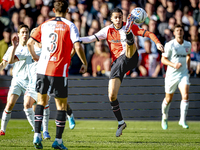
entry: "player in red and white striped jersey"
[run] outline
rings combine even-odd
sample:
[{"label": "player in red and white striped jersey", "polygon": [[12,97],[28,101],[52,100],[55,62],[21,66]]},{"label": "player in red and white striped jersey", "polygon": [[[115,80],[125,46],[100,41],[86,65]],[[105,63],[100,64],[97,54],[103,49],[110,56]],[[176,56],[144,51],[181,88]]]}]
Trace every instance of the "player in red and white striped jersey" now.
[{"label": "player in red and white striped jersey", "polygon": [[114,8],[111,12],[111,18],[112,24],[103,28],[99,32],[94,35],[86,37],[81,37],[81,41],[84,43],[89,43],[97,41],[106,39],[109,47],[110,49],[112,60],[111,72],[108,89],[109,93],[109,98],[112,108],[113,111],[118,121],[118,128],[116,134],[117,138],[118,137],[122,134],[122,130],[126,127],[126,125],[121,114],[119,103],[117,99],[118,90],[119,90],[121,83],[126,72],[136,67],[138,62],[138,54],[134,40],[133,34],[136,36],[143,36],[151,38],[156,44],[158,49],[162,51],[163,53],[164,49],[163,46],[155,35],[152,33],[143,29],[139,29],[139,27],[138,26],[133,24],[133,18],[130,14],[127,20],[127,23],[123,22],[123,14],[120,8]]},{"label": "player in red and white striped jersey", "polygon": [[[38,93],[38,99],[36,108],[35,113],[35,132],[33,141],[34,145],[38,150],[43,148],[41,141],[42,141],[40,132],[43,115],[43,111],[44,107],[48,102],[46,99],[49,86],[51,87],[50,92],[55,94],[55,100],[57,108],[56,127],[56,138],[52,146],[55,149],[68,149],[63,145],[62,136],[65,127],[66,117],[67,104],[68,90],[68,79],[67,81],[68,73],[68,68],[70,64],[71,58],[70,56],[73,46],[83,64],[80,71],[81,73],[85,73],[87,70],[87,63],[83,48],[80,43],[79,33],[78,30],[74,24],[66,19],[65,18],[66,14],[68,11],[68,4],[66,0],[59,0],[55,1],[53,10],[56,17],[49,20],[40,25],[36,30],[28,41],[27,45],[30,52],[34,60],[38,61],[37,70],[37,78],[36,89]],[[35,41],[42,43],[42,51],[40,57],[34,52],[34,48],[33,46]]]}]

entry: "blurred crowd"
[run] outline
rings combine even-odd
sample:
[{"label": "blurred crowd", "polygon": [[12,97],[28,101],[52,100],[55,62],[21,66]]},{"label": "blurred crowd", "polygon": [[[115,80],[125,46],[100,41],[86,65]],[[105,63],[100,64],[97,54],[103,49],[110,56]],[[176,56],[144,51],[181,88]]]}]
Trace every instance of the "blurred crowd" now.
[{"label": "blurred crowd", "polygon": [[[122,8],[123,14],[123,20],[125,23],[129,13],[136,7],[141,7],[146,10],[148,17],[143,24],[138,24],[138,26],[152,32],[156,35],[163,45],[174,38],[173,33],[173,28],[175,24],[183,24],[185,33],[184,39],[190,41],[192,45],[191,62],[191,67],[192,69],[191,76],[200,77],[200,43],[199,45],[200,37],[200,0],[121,0],[68,0],[69,6],[69,12],[66,16],[66,18],[74,23],[77,27],[81,37],[95,34],[97,32],[106,26],[112,24],[109,11],[116,7]],[[29,26],[30,30],[38,26],[45,21],[55,16],[52,10],[54,0],[0,0],[0,60],[1,60],[7,49],[11,44],[11,37],[17,33],[17,29],[20,24],[25,24]],[[155,43],[149,39],[138,36],[135,40],[139,53],[139,60],[137,68],[128,72],[127,76],[135,77],[142,76],[152,77],[165,76],[166,66],[161,64],[161,54],[157,49]],[[88,72],[82,75],[85,76],[109,76],[110,66],[110,53],[106,41],[99,42],[93,43],[83,45],[89,66],[88,67]],[[73,55],[69,71],[69,75],[80,75],[79,70],[82,64],[77,55]],[[11,70],[12,66],[8,65],[0,74],[1,75],[11,75],[12,71]]]}]

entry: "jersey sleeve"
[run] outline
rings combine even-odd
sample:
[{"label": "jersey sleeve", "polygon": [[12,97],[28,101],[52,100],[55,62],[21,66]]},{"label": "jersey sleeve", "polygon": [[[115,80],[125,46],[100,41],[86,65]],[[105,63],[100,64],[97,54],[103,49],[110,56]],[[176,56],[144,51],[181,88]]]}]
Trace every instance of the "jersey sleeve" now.
[{"label": "jersey sleeve", "polygon": [[157,44],[158,43],[160,43],[159,39],[157,38],[155,34],[146,30],[142,29],[140,29],[137,25],[133,24],[132,29],[133,34],[136,36],[148,37],[149,38],[154,42]]},{"label": "jersey sleeve", "polygon": [[109,27],[108,25],[107,27],[105,27],[95,34],[95,36],[98,41],[103,40],[107,38],[107,34]]},{"label": "jersey sleeve", "polygon": [[32,35],[31,38],[32,38],[39,43],[41,42],[41,29],[42,25],[40,25],[40,26],[36,28],[36,29]]},{"label": "jersey sleeve", "polygon": [[9,56],[13,47],[14,46],[10,46],[4,55],[2,59],[7,62],[8,62]]},{"label": "jersey sleeve", "polygon": [[171,54],[171,47],[169,43],[166,43],[164,47],[164,53],[162,53],[162,57],[163,56],[167,58],[169,58]]},{"label": "jersey sleeve", "polygon": [[79,32],[77,28],[73,23],[70,28],[70,38],[72,42],[72,43],[79,42],[80,42]]}]

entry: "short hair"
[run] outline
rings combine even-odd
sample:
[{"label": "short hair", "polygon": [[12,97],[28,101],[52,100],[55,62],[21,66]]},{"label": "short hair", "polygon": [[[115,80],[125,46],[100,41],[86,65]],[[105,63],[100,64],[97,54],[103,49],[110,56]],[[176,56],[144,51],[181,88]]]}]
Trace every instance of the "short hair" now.
[{"label": "short hair", "polygon": [[113,13],[118,12],[122,14],[123,16],[123,13],[121,9],[119,8],[114,8],[112,11],[111,9],[110,16],[111,17]]},{"label": "short hair", "polygon": [[182,28],[184,32],[184,28],[183,25],[179,24],[176,24],[173,29],[173,31],[177,28]]},{"label": "short hair", "polygon": [[56,12],[65,13],[68,8],[68,2],[65,0],[56,0],[54,3],[54,7]]},{"label": "short hair", "polygon": [[23,24],[19,26],[18,29],[18,33],[19,33],[21,28],[27,28],[29,31],[29,27],[27,25]]}]

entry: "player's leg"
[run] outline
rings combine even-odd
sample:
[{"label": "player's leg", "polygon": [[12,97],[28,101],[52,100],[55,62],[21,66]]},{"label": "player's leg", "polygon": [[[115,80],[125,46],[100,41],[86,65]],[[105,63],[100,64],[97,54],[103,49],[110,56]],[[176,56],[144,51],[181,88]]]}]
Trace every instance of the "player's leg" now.
[{"label": "player's leg", "polygon": [[68,91],[68,79],[64,77],[51,77],[51,93],[54,92],[55,96],[55,101],[57,110],[56,123],[56,136],[55,140],[52,145],[53,148],[56,149],[68,149],[63,145],[62,134],[63,134],[66,122],[67,103]]},{"label": "player's leg", "polygon": [[75,125],[75,121],[73,113],[72,114],[72,109],[70,107],[68,103],[67,104],[67,116],[69,123],[69,127],[70,129],[74,129]]},{"label": "player's leg", "polygon": [[35,112],[35,130],[33,142],[35,148],[40,149],[44,148],[43,147],[41,141],[42,141],[41,134],[41,128],[43,117],[44,108],[48,103],[48,97],[47,93],[49,86],[50,82],[46,75],[37,74],[37,81],[39,82],[36,82],[36,90],[38,93],[37,100],[37,104]]},{"label": "player's leg", "polygon": [[53,148],[58,149],[67,149],[63,144],[62,135],[64,131],[66,121],[66,117],[67,103],[67,98],[55,98],[56,105],[57,109],[56,124],[56,136],[55,140],[52,145]]},{"label": "player's leg", "polygon": [[137,49],[136,45],[134,43],[134,36],[132,32],[129,32],[129,34],[126,34],[126,40],[127,40],[126,44],[127,42],[126,46],[126,50],[125,54],[127,58],[132,58],[132,57],[135,53]]},{"label": "player's leg", "polygon": [[189,94],[188,96],[189,90],[189,78],[188,80],[186,76],[182,78],[182,80],[179,85],[179,88],[182,98],[180,106],[180,116],[179,125],[180,125],[184,128],[188,129],[189,127],[186,123],[186,118],[188,110],[189,104]]},{"label": "player's leg", "polygon": [[122,134],[122,130],[126,127],[126,124],[123,119],[120,108],[119,103],[117,99],[118,92],[121,84],[121,80],[118,78],[113,78],[115,79],[111,79],[109,80],[108,91],[109,99],[111,106],[112,109],[115,116],[118,121],[118,129],[116,133],[116,137],[118,137]]},{"label": "player's leg", "polygon": [[35,128],[34,115],[35,115],[34,111],[32,107],[33,105],[36,101],[30,96],[26,94],[24,96],[24,111],[26,115],[27,119],[29,123],[32,127],[34,129]]},{"label": "player's leg", "polygon": [[166,92],[165,96],[164,100],[163,100],[161,108],[163,109],[161,109],[162,111],[162,120],[161,125],[164,130],[166,130],[168,127],[168,114],[171,103],[174,93],[171,94],[167,93]]},{"label": "player's leg", "polygon": [[3,112],[1,121],[1,125],[0,136],[3,135],[5,135],[7,125],[11,117],[11,112],[16,102],[19,97],[19,95],[13,94],[9,94],[8,92],[8,96],[6,106]]}]

